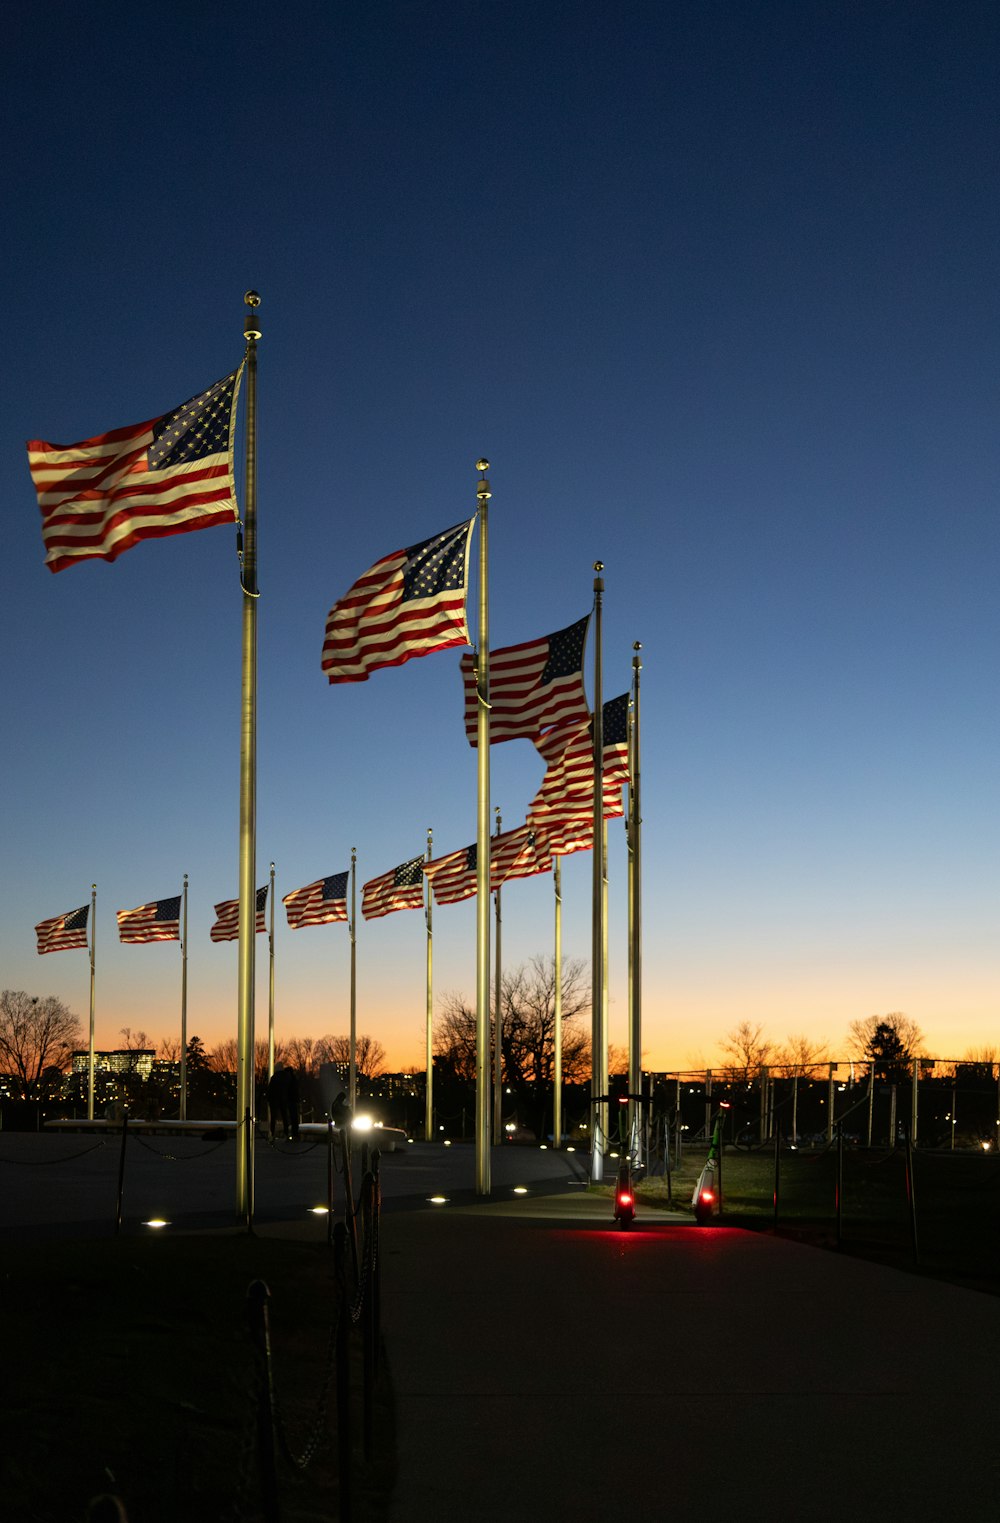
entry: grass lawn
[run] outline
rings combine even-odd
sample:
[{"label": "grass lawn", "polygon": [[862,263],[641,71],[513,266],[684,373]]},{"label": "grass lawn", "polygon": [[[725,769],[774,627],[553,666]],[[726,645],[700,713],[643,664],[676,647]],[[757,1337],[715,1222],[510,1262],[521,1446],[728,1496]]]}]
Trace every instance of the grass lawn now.
[{"label": "grass lawn", "polygon": [[[235,1232],[215,1235],[138,1237],[5,1246],[2,1280],[6,1313],[0,1475],[3,1516],[12,1523],[67,1523],[84,1518],[88,1500],[101,1491],[116,1492],[127,1504],[130,1523],[194,1523],[260,1516],[255,1452],[247,1446],[252,1424],[255,1365],[245,1314],[247,1286],[256,1278],[268,1283],[276,1386],[291,1446],[300,1451],[308,1435],[327,1368],[329,1336],[336,1305],[332,1258],[327,1246]],[[278,1460],[284,1523],[325,1523],[336,1514],[335,1394],[331,1384],[325,1428],[332,1435],[300,1478]],[[356,1515],[362,1519],[383,1517],[392,1468],[390,1397],[384,1380],[376,1409],[376,1462],[368,1476],[360,1462],[355,1469]],[[354,1378],[356,1430],[360,1430],[360,1353]]]},{"label": "grass lawn", "polygon": [[[1000,1157],[964,1152],[915,1151],[914,1186],[920,1271],[1000,1295]],[[904,1149],[891,1153],[848,1148],[844,1155],[841,1250],[873,1258],[903,1269],[915,1269],[905,1182]],[[781,1154],[778,1231],[835,1248],[836,1149],[792,1152],[786,1148]],[[726,1148],[722,1174],[724,1220],[730,1225],[766,1231],[774,1226],[774,1154],[771,1147],[755,1152]],[[706,1154],[704,1149],[688,1151],[670,1179],[674,1207],[688,1212],[694,1185]],[[664,1175],[653,1175],[638,1184],[638,1200],[652,1206],[667,1205],[668,1189]]]}]

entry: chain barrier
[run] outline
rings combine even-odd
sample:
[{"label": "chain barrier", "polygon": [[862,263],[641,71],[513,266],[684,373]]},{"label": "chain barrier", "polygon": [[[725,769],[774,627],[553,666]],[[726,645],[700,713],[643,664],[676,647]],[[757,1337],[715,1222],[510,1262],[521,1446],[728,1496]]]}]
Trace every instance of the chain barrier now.
[{"label": "chain barrier", "polygon": [[133,1144],[137,1144],[158,1158],[168,1161],[174,1161],[185,1162],[200,1159],[213,1153],[226,1144],[228,1137],[223,1137],[198,1153],[187,1155],[176,1155],[159,1150],[133,1131],[129,1134]]},{"label": "chain barrier", "polygon": [[41,1167],[52,1166],[68,1162],[82,1157],[107,1145],[107,1140],[103,1138],[90,1146],[78,1152],[52,1159],[29,1160],[6,1158],[0,1157],[0,1163],[6,1163],[13,1166],[34,1167]]},{"label": "chain barrier", "polygon": [[337,1448],[339,1463],[339,1517],[346,1523],[351,1519],[352,1455],[350,1378],[348,1336],[352,1328],[363,1322],[364,1346],[364,1458],[371,1458],[373,1421],[373,1390],[376,1377],[380,1318],[379,1297],[379,1250],[381,1195],[377,1153],[363,1179],[358,1203],[348,1200],[345,1213],[362,1219],[362,1249],[353,1297],[348,1286],[346,1225],[338,1222],[334,1235],[334,1275],[339,1297],[327,1338],[322,1380],[300,1451],[293,1447],[278,1389],[268,1310],[270,1292],[264,1281],[253,1281],[247,1294],[255,1356],[249,1415],[244,1430],[233,1510],[239,1523],[248,1517],[254,1435],[256,1440],[258,1482],[265,1523],[277,1523],[280,1507],[275,1455],[300,1476],[332,1439],[329,1417],[331,1388],[336,1380]]}]

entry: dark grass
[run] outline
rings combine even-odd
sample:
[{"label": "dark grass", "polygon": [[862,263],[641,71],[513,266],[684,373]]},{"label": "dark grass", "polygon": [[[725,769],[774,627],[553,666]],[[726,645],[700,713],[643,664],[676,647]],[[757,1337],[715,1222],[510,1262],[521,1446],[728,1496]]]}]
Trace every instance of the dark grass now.
[{"label": "dark grass", "polygon": [[[902,1146],[894,1152],[848,1148],[844,1154],[841,1250],[907,1270],[925,1273],[992,1294],[1000,1294],[1000,1158],[990,1153],[914,1151],[913,1178],[917,1220],[917,1255],[915,1259],[905,1181],[905,1152]],[[808,1151],[781,1150],[778,1232],[828,1248],[837,1248],[835,1205],[837,1151],[833,1148]],[[771,1146],[753,1153],[726,1148],[722,1174],[724,1220],[730,1225],[765,1231],[774,1228],[774,1152]],[[671,1178],[674,1208],[690,1212],[690,1198],[706,1152],[690,1150]],[[667,1188],[664,1176],[655,1174],[638,1185],[639,1199],[652,1206],[667,1204]]]},{"label": "dark grass", "polygon": [[[124,1498],[131,1523],[195,1523],[261,1516],[256,1451],[247,1447],[257,1382],[246,1312],[247,1288],[255,1278],[267,1282],[277,1389],[292,1449],[304,1446],[327,1370],[329,1335],[337,1304],[331,1252],[323,1245],[235,1233],[210,1236],[168,1236],[5,1246],[2,1275],[5,1314],[0,1495],[6,1523],[65,1523],[84,1518],[90,1497],[109,1490]],[[324,1446],[301,1477],[278,1460],[284,1523],[316,1523],[336,1516],[335,1387],[331,1381]],[[376,1463],[366,1468],[358,1445],[355,1472],[356,1517],[383,1519],[393,1478],[391,1398],[384,1369],[376,1406]],[[351,1339],[355,1434],[360,1440],[361,1370],[359,1338]]]}]

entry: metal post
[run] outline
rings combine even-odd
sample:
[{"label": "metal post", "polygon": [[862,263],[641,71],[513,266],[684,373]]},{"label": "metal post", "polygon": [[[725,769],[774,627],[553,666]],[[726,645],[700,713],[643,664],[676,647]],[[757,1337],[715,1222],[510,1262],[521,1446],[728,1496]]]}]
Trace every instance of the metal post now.
[{"label": "metal post", "polygon": [[489,1026],[490,1022],[489,957],[490,927],[489,916],[490,866],[489,857],[490,747],[488,557],[488,508],[491,492],[488,477],[489,463],[484,457],[476,463],[481,476],[476,486],[479,520],[479,608],[477,658],[477,908],[476,1097],[476,1194],[486,1196],[490,1194],[491,1181],[489,1083]]},{"label": "metal post", "polygon": [[829,1066],[828,1101],[827,1140],[828,1144],[833,1140],[835,1100],[835,1064],[831,1062]]},{"label": "metal post", "polygon": [[[494,1021],[494,1095],[493,1118],[493,1146],[499,1146],[502,1140],[502,972],[501,949],[502,922],[501,905],[501,889],[499,882],[495,892],[495,944]],[[495,835],[500,836],[502,820],[500,808],[495,806]]]},{"label": "metal post", "polygon": [[603,561],[594,561],[594,599],[595,621],[593,747],[593,852],[592,875],[592,1033],[591,1098],[592,1104],[591,1181],[598,1184],[603,1178],[604,1135],[606,1131],[606,1104],[596,1098],[607,1094],[607,1033],[604,1022],[604,924],[603,915],[605,868],[604,863],[603,796],[603,674],[602,657]]},{"label": "metal post", "polygon": [[179,1119],[183,1121],[187,1119],[187,949],[188,927],[188,875],[184,874],[183,886],[182,942],[181,946],[182,960],[181,1027],[180,1076]]},{"label": "metal post", "polygon": [[352,846],[351,865],[351,910],[350,933],[350,1024],[349,1047],[349,1103],[353,1114],[356,1105],[357,1073],[356,1047],[357,1043],[356,1018],[356,848]]},{"label": "metal post", "polygon": [[562,1145],[562,904],[561,881],[561,857],[557,855],[553,860],[554,910],[555,917],[554,936],[554,1034],[553,1079],[554,1088],[553,1115],[554,1147],[558,1150]]},{"label": "metal post", "polygon": [[912,1145],[916,1147],[918,1140],[918,1100],[919,1058],[914,1057],[913,1062],[910,1134]]},{"label": "metal post", "polygon": [[896,1124],[897,1110],[897,1086],[894,1082],[890,1087],[890,1110],[889,1133],[889,1144],[890,1150],[895,1150],[896,1144],[897,1122]]},{"label": "metal post", "polygon": [[273,1076],[275,1055],[275,944],[274,936],[275,914],[275,864],[271,861],[269,879],[269,981],[268,1030],[268,1080]]},{"label": "metal post", "polygon": [[333,1235],[335,1192],[334,1130],[333,1116],[329,1116],[327,1124],[327,1244],[332,1247],[333,1241]]},{"label": "metal post", "polygon": [[873,1059],[870,1064],[867,1116],[867,1148],[871,1150],[873,1135],[873,1119],[874,1097],[875,1067]]},{"label": "metal post", "polygon": [[842,1123],[837,1126],[837,1149],[835,1199],[835,1220],[836,1228],[835,1233],[836,1245],[839,1250],[842,1244],[842,1208],[843,1186],[844,1144]]},{"label": "metal post", "polygon": [[88,1120],[94,1120],[95,1072],[95,995],[96,981],[95,977],[96,961],[96,884],[92,884],[92,894],[90,914],[90,1006],[89,1029],[88,1074]]},{"label": "metal post", "polygon": [[773,1230],[777,1232],[779,1220],[780,1172],[780,1126],[774,1126],[774,1168],[773,1191]]},{"label": "metal post", "polygon": [[919,1268],[920,1262],[917,1225],[917,1216],[913,1172],[913,1161],[912,1140],[908,1127],[905,1134],[905,1179],[910,1221],[911,1241],[915,1266]]},{"label": "metal post", "polygon": [[123,1214],[123,1199],[128,1119],[128,1111],[127,1106],[123,1113],[116,1207],[116,1218],[115,1235],[119,1234],[121,1229]]},{"label": "metal post", "polygon": [[792,1145],[797,1146],[798,1140],[797,1117],[798,1093],[798,1075],[794,1074],[792,1082]]},{"label": "metal post", "polygon": [[[432,896],[430,880],[425,877],[426,891],[425,919],[426,927],[426,1036],[425,1059],[426,1063],[425,1086],[425,1142],[431,1142],[433,1138],[433,952],[432,925]],[[426,861],[430,861],[432,853],[432,830],[428,827],[427,836]]]},{"label": "metal post", "polygon": [[[629,1093],[639,1094],[641,1087],[642,1008],[641,866],[641,807],[640,704],[641,642],[633,644],[633,690],[629,732],[630,743],[629,788],[630,805],[628,826],[629,848],[629,952]],[[634,1118],[635,1101],[630,1101],[630,1123]]]},{"label": "metal post", "polygon": [[[255,1101],[254,1066],[254,1021],[256,929],[257,631],[256,393],[257,341],[261,335],[256,314],[260,299],[256,292],[248,291],[243,298],[248,309],[245,319],[247,398],[246,421],[246,467],[241,585],[242,591],[242,642],[240,792],[239,913],[237,1072],[237,1115],[245,1119],[251,1114]],[[253,1127],[246,1125],[246,1147],[236,1149],[236,1210],[239,1218],[252,1221]]]},{"label": "metal post", "polygon": [[334,1236],[335,1271],[338,1290],[337,1305],[336,1360],[336,1391],[338,1478],[338,1516],[342,1523],[349,1523],[353,1516],[352,1460],[349,1334],[351,1324],[350,1301],[346,1270],[346,1229],[343,1223],[337,1223]]},{"label": "metal post", "polygon": [[253,1228],[254,1195],[253,1188],[253,1163],[254,1127],[252,1111],[248,1106],[244,1112],[243,1125],[243,1149],[237,1147],[237,1153],[243,1153],[248,1184],[245,1217],[247,1232],[252,1234]]},{"label": "metal post", "polygon": [[710,1146],[712,1123],[712,1106],[711,1102],[712,1090],[712,1070],[706,1070],[704,1095],[705,1099],[705,1133],[706,1141]]},{"label": "metal post", "polygon": [[268,1304],[270,1293],[268,1285],[262,1279],[250,1283],[247,1294],[252,1335],[257,1348],[258,1358],[263,1368],[263,1378],[260,1382],[257,1413],[258,1457],[260,1470],[261,1498],[265,1523],[276,1523],[280,1516],[275,1447],[274,1416],[274,1381],[270,1341]]}]

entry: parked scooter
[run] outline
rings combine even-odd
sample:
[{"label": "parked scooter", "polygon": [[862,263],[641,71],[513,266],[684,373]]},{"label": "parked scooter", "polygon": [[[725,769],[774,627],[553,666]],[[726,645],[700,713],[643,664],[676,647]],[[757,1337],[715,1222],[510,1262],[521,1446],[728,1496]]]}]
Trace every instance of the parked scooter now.
[{"label": "parked scooter", "polygon": [[723,1119],[723,1110],[729,1107],[724,1105],[717,1114],[708,1155],[695,1185],[691,1202],[694,1209],[695,1219],[698,1225],[706,1225],[718,1211],[719,1205],[718,1173],[721,1156],[721,1134]]}]

